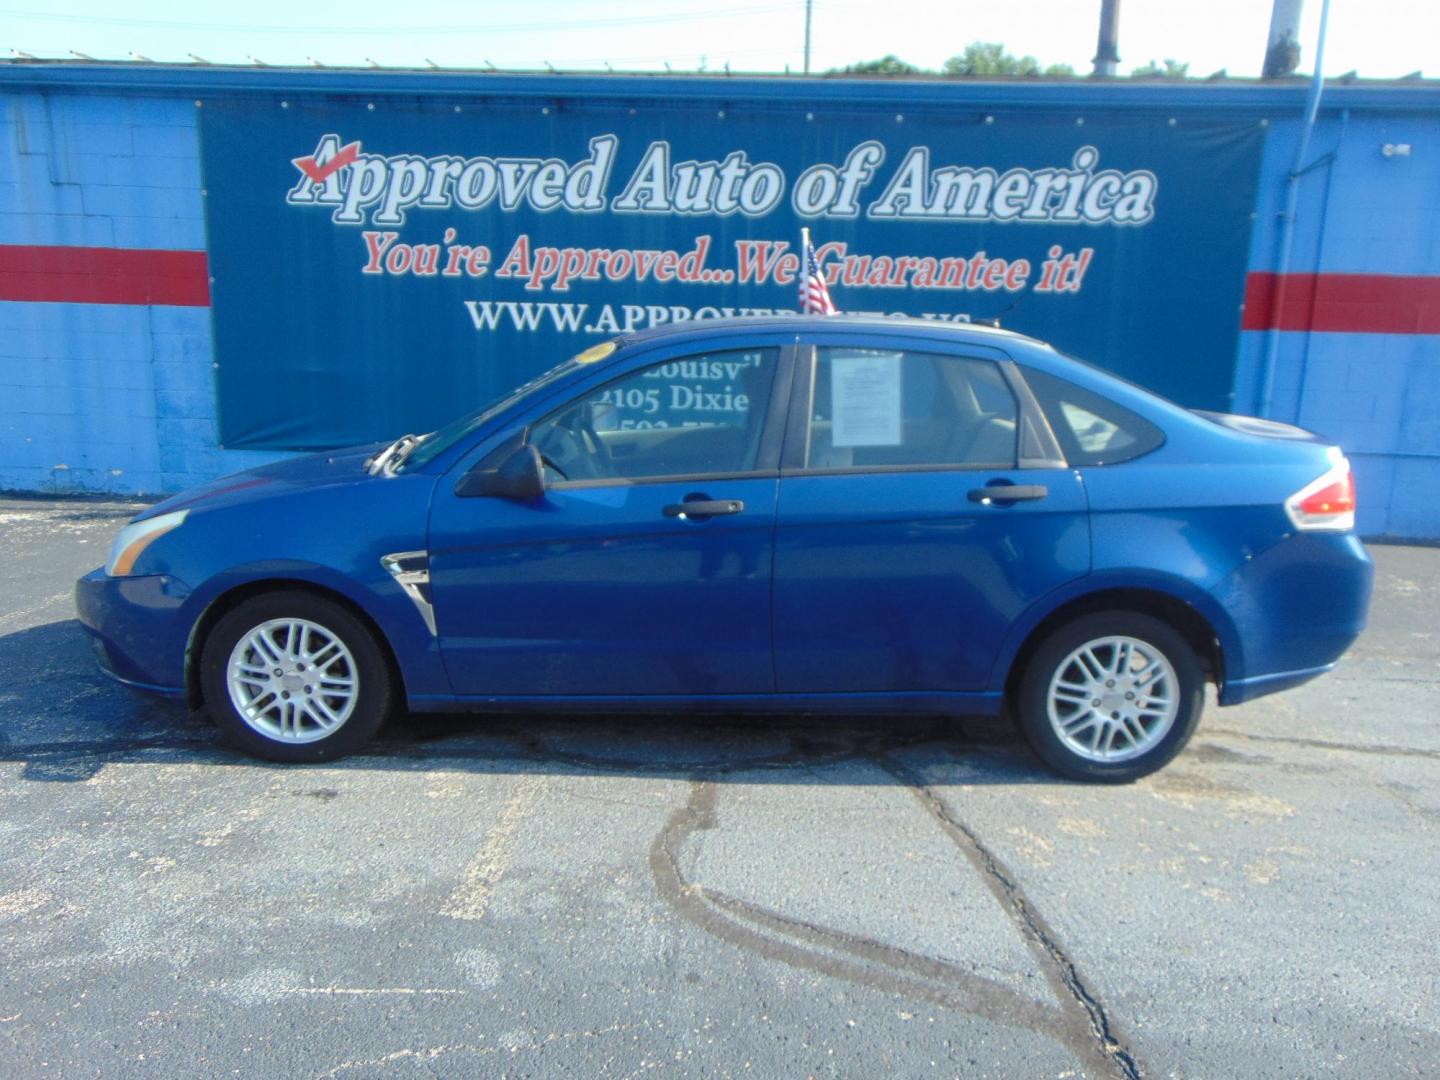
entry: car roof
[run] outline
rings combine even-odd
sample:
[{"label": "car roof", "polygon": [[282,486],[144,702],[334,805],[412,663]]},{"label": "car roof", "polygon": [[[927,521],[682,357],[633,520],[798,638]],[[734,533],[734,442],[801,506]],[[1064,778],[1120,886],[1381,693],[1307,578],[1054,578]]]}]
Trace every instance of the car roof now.
[{"label": "car roof", "polygon": [[1002,340],[1044,343],[1017,332],[986,325],[897,316],[837,314],[828,316],[807,315],[733,316],[661,325],[623,335],[619,340],[625,345],[733,334],[737,331],[758,330],[780,333],[846,330],[914,336],[943,337],[973,344],[995,344]]}]

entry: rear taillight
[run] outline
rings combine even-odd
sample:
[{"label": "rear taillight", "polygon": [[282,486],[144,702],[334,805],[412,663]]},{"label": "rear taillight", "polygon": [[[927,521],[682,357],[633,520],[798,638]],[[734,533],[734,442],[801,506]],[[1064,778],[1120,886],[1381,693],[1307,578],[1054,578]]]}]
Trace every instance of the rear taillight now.
[{"label": "rear taillight", "polygon": [[1347,460],[1336,451],[1332,455],[1336,463],[1331,469],[1286,500],[1285,507],[1287,514],[1297,530],[1347,531],[1354,528],[1356,503],[1354,479]]}]

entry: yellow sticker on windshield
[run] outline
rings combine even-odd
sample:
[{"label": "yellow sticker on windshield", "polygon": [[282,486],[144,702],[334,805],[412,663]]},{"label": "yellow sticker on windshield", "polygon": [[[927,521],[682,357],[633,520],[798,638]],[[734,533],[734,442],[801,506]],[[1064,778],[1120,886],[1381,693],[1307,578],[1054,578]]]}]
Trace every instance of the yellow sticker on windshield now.
[{"label": "yellow sticker on windshield", "polygon": [[616,341],[606,341],[590,348],[573,357],[574,363],[587,364],[601,360],[611,355],[619,347]]}]

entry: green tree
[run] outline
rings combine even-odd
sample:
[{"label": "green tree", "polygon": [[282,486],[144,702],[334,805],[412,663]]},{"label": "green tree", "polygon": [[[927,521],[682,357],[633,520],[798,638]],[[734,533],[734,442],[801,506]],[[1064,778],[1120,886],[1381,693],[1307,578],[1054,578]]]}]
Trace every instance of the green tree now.
[{"label": "green tree", "polygon": [[972,42],[962,53],[947,60],[942,68],[945,74],[961,76],[1074,76],[1075,71],[1069,64],[1055,64],[1043,67],[1032,55],[1017,57],[1009,53],[1001,43],[987,42]]},{"label": "green tree", "polygon": [[1157,65],[1154,60],[1131,71],[1131,77],[1150,78],[1165,78],[1182,79],[1187,77],[1189,65],[1168,58],[1163,61],[1163,66]]},{"label": "green tree", "polygon": [[882,58],[849,65],[842,69],[831,69],[835,71],[851,74],[909,75],[922,73],[923,69],[902,60],[892,54],[888,54]]}]

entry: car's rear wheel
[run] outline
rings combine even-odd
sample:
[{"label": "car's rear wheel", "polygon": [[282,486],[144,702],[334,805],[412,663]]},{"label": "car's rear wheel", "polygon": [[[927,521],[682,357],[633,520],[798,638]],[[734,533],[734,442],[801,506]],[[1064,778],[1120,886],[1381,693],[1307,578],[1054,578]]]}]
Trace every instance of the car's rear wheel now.
[{"label": "car's rear wheel", "polygon": [[242,602],[218,621],[205,643],[201,664],[202,687],[208,710],[229,740],[244,751],[275,762],[310,762],[331,760],[355,751],[372,737],[392,710],[393,680],[380,645],[368,627],[342,604],[306,591],[265,593]]},{"label": "car's rear wheel", "polygon": [[1025,669],[1018,692],[1017,711],[1021,729],[1036,753],[1057,772],[1076,779],[1116,782],[1130,781],[1157,771],[1183,749],[1196,728],[1203,706],[1204,674],[1197,656],[1181,634],[1157,618],[1136,612],[1114,611],[1086,615],[1055,630],[1036,650]]}]

